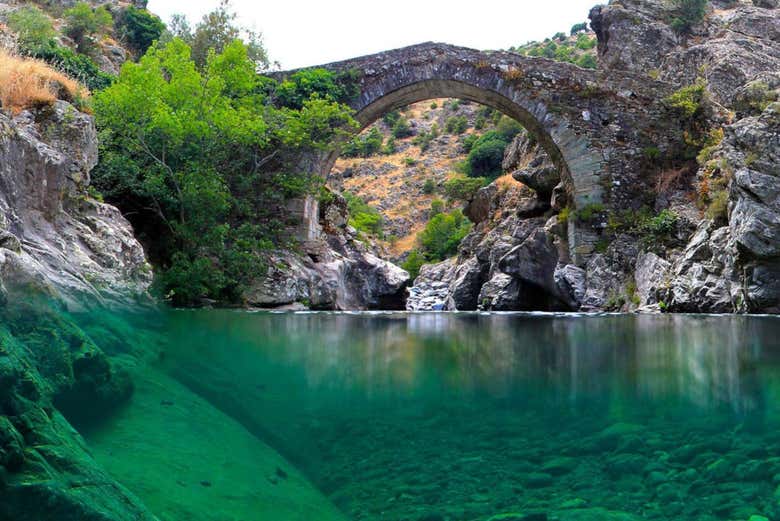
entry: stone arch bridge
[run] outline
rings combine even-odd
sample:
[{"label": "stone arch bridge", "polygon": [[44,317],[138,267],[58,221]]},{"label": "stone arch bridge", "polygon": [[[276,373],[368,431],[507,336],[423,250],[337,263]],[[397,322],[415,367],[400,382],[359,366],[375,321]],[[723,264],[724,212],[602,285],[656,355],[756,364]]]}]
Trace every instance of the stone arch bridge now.
[{"label": "stone arch bridge", "polygon": [[[434,98],[458,98],[473,101],[496,109],[520,122],[539,142],[559,169],[573,210],[594,204],[609,208],[637,206],[644,182],[644,148],[655,147],[662,151],[670,146],[672,133],[657,127],[662,99],[673,90],[669,85],[641,76],[623,72],[586,70],[571,64],[524,56],[510,52],[487,52],[437,43],[426,43],[319,66],[336,73],[351,73],[358,83],[360,94],[349,103],[355,111],[355,118],[364,128],[391,111],[409,104]],[[569,220],[569,246],[574,262],[583,263],[598,239],[599,223],[581,223]],[[310,203],[300,208],[309,239],[316,232],[317,208]],[[338,156],[337,150],[320,159],[311,169],[326,177]],[[282,79],[296,71],[274,73],[276,79]]]}]

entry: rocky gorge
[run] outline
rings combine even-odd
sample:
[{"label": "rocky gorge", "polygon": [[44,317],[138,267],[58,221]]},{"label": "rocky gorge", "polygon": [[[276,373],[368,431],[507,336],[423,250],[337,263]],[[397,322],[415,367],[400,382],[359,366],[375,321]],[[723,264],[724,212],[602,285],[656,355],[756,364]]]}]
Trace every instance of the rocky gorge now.
[{"label": "rocky gorge", "polygon": [[[457,258],[423,268],[410,292],[409,309],[530,309],[611,310],[644,309],[695,312],[775,312],[778,300],[775,243],[776,202],[771,188],[777,174],[778,140],[778,19],[776,6],[741,2],[714,3],[705,24],[688,37],[677,36],[668,26],[670,14],[663,2],[622,2],[592,9],[591,22],[598,37],[599,65],[604,70],[640,70],[683,86],[702,82],[715,109],[710,126],[722,129],[722,136],[699,160],[699,165],[667,165],[649,185],[644,203],[654,215],[672,215],[663,245],[649,236],[650,231],[630,232],[616,215],[597,217],[593,225],[607,231],[586,265],[574,265],[561,247],[567,240],[566,228],[560,224],[569,213],[559,171],[523,136],[507,150],[504,168],[534,192],[521,195],[490,186],[479,192],[466,211],[477,226],[462,244]],[[706,202],[719,197],[719,212],[706,212]],[[635,221],[637,207],[624,209]],[[655,150],[644,151],[655,160]]]}]

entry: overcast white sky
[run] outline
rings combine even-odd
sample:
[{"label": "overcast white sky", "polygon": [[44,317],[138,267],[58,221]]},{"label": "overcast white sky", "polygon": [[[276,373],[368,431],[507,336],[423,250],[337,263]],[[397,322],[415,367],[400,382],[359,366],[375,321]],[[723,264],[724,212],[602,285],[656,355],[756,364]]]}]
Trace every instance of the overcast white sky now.
[{"label": "overcast white sky", "polygon": [[[262,32],[271,59],[280,62],[283,69],[317,65],[427,41],[442,42],[485,50],[506,48],[534,40],[544,39],[560,31],[568,32],[573,24],[586,21],[589,10],[599,0],[517,0],[513,1],[473,0],[461,3],[441,0],[340,0],[314,1],[276,0],[268,2],[260,0],[232,0],[231,4],[238,14],[241,24]],[[167,22],[173,13],[184,13],[194,24],[205,13],[217,6],[219,0],[150,0],[148,8]]]}]

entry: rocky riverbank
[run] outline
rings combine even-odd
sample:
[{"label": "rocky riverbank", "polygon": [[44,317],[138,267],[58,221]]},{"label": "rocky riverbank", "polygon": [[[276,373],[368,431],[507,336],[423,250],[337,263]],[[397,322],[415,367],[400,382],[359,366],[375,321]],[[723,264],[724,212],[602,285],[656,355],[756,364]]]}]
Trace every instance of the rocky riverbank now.
[{"label": "rocky riverbank", "polygon": [[[780,18],[773,2],[713,2],[704,21],[688,35],[677,34],[669,27],[670,13],[665,2],[632,2],[595,7],[590,19],[599,41],[599,67],[606,75],[612,70],[636,71],[671,82],[682,88],[692,85],[703,87],[701,103],[708,105],[709,142],[698,145],[698,160],[666,161],[655,178],[643,180],[648,187],[641,200],[611,215],[601,215],[598,208],[572,210],[555,167],[535,145],[522,136],[506,152],[504,168],[533,192],[517,188],[506,190],[495,184],[480,191],[466,210],[477,226],[462,243],[457,258],[423,268],[410,293],[408,309],[444,309],[637,310],[701,312],[777,312],[780,300],[780,210],[776,190],[780,152],[780,77]],[[584,265],[574,265],[568,255],[566,221],[570,219],[589,220],[603,236]],[[649,162],[665,162],[651,146],[642,152]]]}]

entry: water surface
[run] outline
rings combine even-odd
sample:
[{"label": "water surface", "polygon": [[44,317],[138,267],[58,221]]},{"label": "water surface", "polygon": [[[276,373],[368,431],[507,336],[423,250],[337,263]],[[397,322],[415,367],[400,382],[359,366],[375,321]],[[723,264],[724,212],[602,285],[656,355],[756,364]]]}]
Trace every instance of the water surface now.
[{"label": "water surface", "polygon": [[780,479],[780,320],[773,317],[715,316],[672,316],[407,313],[367,314],[283,314],[222,311],[180,311],[167,316],[163,326],[168,339],[160,365],[163,371],[220,410],[278,452],[349,518],[353,520],[625,520],[640,519],[745,520],[780,519],[776,489]]}]

